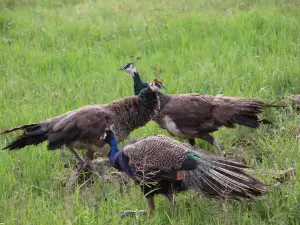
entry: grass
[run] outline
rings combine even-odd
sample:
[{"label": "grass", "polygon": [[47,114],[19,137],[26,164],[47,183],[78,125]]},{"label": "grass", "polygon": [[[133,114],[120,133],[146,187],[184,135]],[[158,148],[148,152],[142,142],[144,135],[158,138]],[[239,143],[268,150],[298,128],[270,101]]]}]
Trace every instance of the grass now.
[{"label": "grass", "polygon": [[[283,101],[288,95],[300,92],[300,2],[296,0],[270,0],[252,1],[248,0],[180,1],[163,0],[143,1],[50,0],[3,0],[0,4],[0,84],[0,129],[42,120],[88,104],[107,103],[133,94],[132,80],[117,69],[132,59],[130,55],[143,58],[136,63],[143,79],[149,81],[156,75],[168,86],[167,93],[181,93],[194,92],[215,95],[219,94],[258,98],[270,103]],[[300,183],[297,172],[295,181],[271,187],[268,195],[254,201],[250,207],[244,202],[223,203],[203,197],[197,198],[193,192],[178,195],[179,206],[170,210],[166,200],[157,196],[157,214],[153,216],[119,219],[118,212],[125,209],[143,209],[147,206],[138,188],[133,186],[125,196],[112,186],[98,182],[88,190],[67,191],[58,181],[64,169],[59,151],[46,152],[46,144],[14,152],[0,151],[0,224],[9,224],[289,224],[299,224]],[[263,181],[272,183],[272,175],[290,167],[295,167],[299,171],[300,154],[299,141],[291,135],[291,130],[299,120],[299,115],[289,108],[285,110],[268,110],[263,116],[274,121],[274,125],[252,130],[240,127],[234,130],[222,129],[214,134],[223,143],[227,153],[245,157]],[[146,126],[133,132],[130,139],[137,137],[165,132],[151,122]],[[0,136],[0,148],[4,147],[15,135]],[[197,141],[200,148],[211,149],[207,144]],[[160,73],[153,72],[156,65],[161,69]]]}]

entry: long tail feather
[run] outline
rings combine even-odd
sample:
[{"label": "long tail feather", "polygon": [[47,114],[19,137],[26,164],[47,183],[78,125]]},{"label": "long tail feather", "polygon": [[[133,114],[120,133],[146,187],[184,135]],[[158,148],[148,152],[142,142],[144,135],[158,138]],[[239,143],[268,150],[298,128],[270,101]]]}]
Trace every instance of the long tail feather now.
[{"label": "long tail feather", "polygon": [[16,127],[15,127],[5,130],[0,131],[0,135],[8,133],[19,130],[23,130],[29,128],[31,128],[38,125],[39,124],[34,123],[33,124],[29,124]]},{"label": "long tail feather", "polygon": [[45,130],[38,124],[28,124],[30,125],[25,125],[5,130],[0,132],[0,134],[4,134],[12,132],[18,130],[24,130],[23,134],[19,136],[4,148],[4,149],[15,150],[23,148],[28,145],[36,145],[43,142],[43,141],[47,140],[47,136],[45,134]]},{"label": "long tail feather", "polygon": [[198,152],[194,152],[196,159],[198,164],[196,169],[186,173],[186,177],[184,181],[185,185],[190,189],[194,189],[208,196],[218,198],[232,198],[236,199],[243,198],[251,198],[265,194],[266,190],[266,186],[261,182],[248,174],[245,171],[248,167],[242,163],[238,163],[228,159],[212,156],[205,155]]},{"label": "long tail feather", "polygon": [[259,120],[259,114],[261,114],[265,108],[277,108],[288,107],[285,105],[266,104],[259,100],[248,98],[243,98],[229,97],[218,95],[213,101],[215,105],[218,105],[217,110],[219,110],[214,113],[219,116],[217,117],[220,122],[226,126],[230,127],[234,127],[234,123],[252,128],[258,128],[261,123],[266,124],[271,124],[271,122],[266,120]]},{"label": "long tail feather", "polygon": [[18,137],[12,142],[3,149],[13,150],[17,150],[23,148],[28,145],[37,145],[41,143],[47,139],[45,135],[41,135],[29,136],[25,134],[23,134]]}]

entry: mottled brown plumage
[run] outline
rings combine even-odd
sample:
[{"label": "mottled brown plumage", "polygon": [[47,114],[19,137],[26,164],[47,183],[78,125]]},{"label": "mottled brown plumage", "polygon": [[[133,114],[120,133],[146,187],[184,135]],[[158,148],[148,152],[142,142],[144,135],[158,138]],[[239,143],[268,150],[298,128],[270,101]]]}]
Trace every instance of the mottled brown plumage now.
[{"label": "mottled brown plumage", "polygon": [[167,172],[180,169],[182,163],[186,158],[185,154],[189,152],[191,148],[184,144],[168,137],[161,135],[156,136],[150,136],[143,138],[138,139],[135,143],[133,142],[127,144],[123,149],[124,152],[130,159],[131,164],[142,164],[142,167],[146,170],[152,170],[158,168],[162,170]]},{"label": "mottled brown plumage", "polygon": [[[179,137],[188,139],[199,138],[217,130],[222,126],[225,126],[232,129],[237,124],[238,124],[253,128],[257,128],[260,122],[258,116],[263,110],[265,104],[259,100],[243,98],[226,97],[221,95],[211,96],[204,94],[181,94],[171,95],[160,93],[159,95],[161,102],[161,109],[159,114],[154,119],[161,127],[168,130],[172,134]],[[174,126],[170,125],[174,122]]]},{"label": "mottled brown plumage", "polygon": [[[159,93],[161,108],[160,112],[154,119],[162,128],[167,130],[172,135],[182,138],[189,139],[190,145],[195,145],[195,138],[203,139],[213,145],[221,152],[221,149],[215,139],[210,133],[217,131],[220,127],[224,126],[232,129],[237,124],[253,128],[258,128],[261,123],[271,123],[265,120],[259,121],[259,114],[267,107],[279,107],[275,105],[268,105],[259,100],[247,98],[231,97],[221,96],[223,95],[212,96],[205,94],[197,94],[193,93],[187,94],[176,94],[172,95],[161,93]],[[134,91],[136,95],[148,83],[143,83],[136,69],[132,63],[128,63],[120,69],[131,74],[134,80]]]},{"label": "mottled brown plumage", "polygon": [[157,95],[158,90],[163,87],[161,82],[154,80],[147,88],[143,89],[139,96],[130,97],[115,101],[109,104],[101,105],[86,106],[79,109],[68,112],[64,114],[38,123],[16,127],[6,130],[0,132],[0,134],[3,134],[18,130],[24,130],[23,134],[19,136],[5,148],[10,150],[23,148],[28,145],[36,145],[44,141],[48,141],[48,149],[53,150],[61,147],[65,144],[75,155],[73,148],[80,149],[87,149],[89,158],[91,158],[94,152],[108,151],[104,148],[105,142],[99,138],[103,135],[104,129],[108,127],[115,133],[118,140],[124,140],[129,134],[133,130],[144,125],[155,116],[159,109],[159,99]]},{"label": "mottled brown plumage", "polygon": [[[194,150],[189,146],[168,137],[160,135],[161,136],[151,136],[138,139],[127,144],[119,153],[124,153],[125,155],[122,159],[122,169],[138,183],[141,185],[142,190],[147,198],[150,209],[153,212],[155,207],[153,198],[155,194],[163,194],[171,201],[174,195],[178,192],[190,190],[194,190],[209,197],[217,198],[236,199],[245,198],[250,199],[254,197],[263,195],[266,190],[265,185],[245,172],[248,167],[241,163],[226,158],[209,155]],[[121,165],[118,159],[118,155],[113,159],[109,159],[117,165]],[[112,138],[108,137],[108,142],[114,149]],[[125,165],[124,160],[128,160],[129,171]]]}]

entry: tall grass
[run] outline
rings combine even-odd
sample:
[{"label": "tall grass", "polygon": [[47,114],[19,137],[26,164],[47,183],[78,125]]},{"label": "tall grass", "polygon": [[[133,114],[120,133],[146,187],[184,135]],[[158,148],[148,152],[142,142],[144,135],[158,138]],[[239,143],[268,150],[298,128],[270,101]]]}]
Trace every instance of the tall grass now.
[{"label": "tall grass", "polygon": [[[168,93],[184,93],[191,92],[250,97],[258,98],[270,103],[282,101],[290,94],[300,92],[300,5],[298,0],[273,0],[251,1],[247,0],[181,1],[162,0],[145,1],[47,0],[3,0],[0,4],[0,84],[0,129],[42,120],[88,104],[107,103],[133,94],[133,87],[131,78],[118,71],[119,67],[131,60],[131,56],[143,58],[136,63],[142,77],[148,81],[158,75],[168,87]],[[147,207],[138,188],[132,187],[125,196],[112,186],[98,182],[88,190],[69,191],[57,181],[64,171],[63,162],[58,151],[47,152],[45,144],[14,152],[0,151],[0,223],[7,224],[232,224],[299,224],[300,180],[270,188],[270,193],[249,205],[244,202],[222,203],[202,197],[196,197],[194,193],[179,194],[177,207],[170,209],[166,200],[157,196],[158,210],[154,217],[144,216],[120,219],[118,212],[125,209],[142,209]],[[299,114],[288,110],[269,110],[263,115],[275,122],[273,126],[264,126],[257,130],[239,128],[234,130],[222,129],[215,134],[222,142],[227,153],[245,157],[265,182],[272,183],[272,176],[289,167],[300,169],[299,141],[291,135],[291,130],[299,120]],[[153,134],[166,133],[151,122],[146,126],[132,133],[131,138]],[[14,136],[0,137],[0,148],[4,147]],[[153,66],[158,66],[161,70],[160,74],[154,73]],[[199,141],[199,147],[210,149],[208,145]]]}]

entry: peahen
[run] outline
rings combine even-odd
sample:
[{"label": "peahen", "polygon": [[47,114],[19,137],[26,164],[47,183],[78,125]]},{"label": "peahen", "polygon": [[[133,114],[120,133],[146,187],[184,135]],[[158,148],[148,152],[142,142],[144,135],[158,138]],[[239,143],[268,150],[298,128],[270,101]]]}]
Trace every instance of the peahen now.
[{"label": "peahen", "polygon": [[[266,120],[259,120],[258,115],[267,107],[282,107],[284,106],[269,105],[259,100],[248,98],[231,97],[221,96],[223,95],[212,96],[205,94],[197,94],[193,93],[185,94],[169,94],[159,93],[160,101],[160,111],[153,120],[160,125],[160,127],[167,130],[172,135],[189,140],[189,142],[193,147],[195,144],[195,138],[199,138],[206,141],[217,148],[220,153],[223,153],[217,141],[210,133],[217,131],[220,127],[224,126],[232,129],[237,124],[252,128],[258,128],[261,123],[271,123]],[[132,75],[134,82],[134,92],[136,96],[141,89],[148,85],[142,81],[138,72],[133,63],[129,63],[119,69]]]},{"label": "peahen", "polygon": [[154,194],[162,194],[171,202],[176,193],[188,190],[194,190],[203,194],[209,197],[232,199],[239,199],[244,198],[251,199],[254,197],[263,195],[266,191],[265,185],[261,182],[247,174],[244,169],[249,168],[243,164],[221,157],[207,155],[194,150],[187,144],[182,143],[165,136],[151,136],[137,139],[129,143],[121,150],[118,149],[118,143],[112,131],[107,129],[102,138],[110,145],[109,160],[112,166],[125,173],[137,183],[140,184],[142,190],[147,200],[151,214],[155,211]]},{"label": "peahen", "polygon": [[[98,138],[103,134],[105,128],[108,127],[115,133],[118,140],[120,141],[124,139],[135,129],[144,125],[153,118],[159,110],[159,99],[157,94],[164,85],[159,81],[155,79],[145,88],[141,90],[140,95],[126,98],[108,104],[100,105],[92,105],[83,107],[76,110],[70,111],[62,115],[36,123],[24,125],[1,131],[0,134],[4,134],[19,130],[23,130],[23,134],[19,136],[11,143],[6,146],[5,149],[13,150],[23,148],[29,145],[37,145],[48,140],[48,149],[51,150],[57,149],[65,145],[78,159],[82,164],[80,171],[86,166],[93,157],[94,152],[100,152],[107,151],[104,147],[106,143]],[[87,150],[86,156],[84,161],[73,148]]]}]

